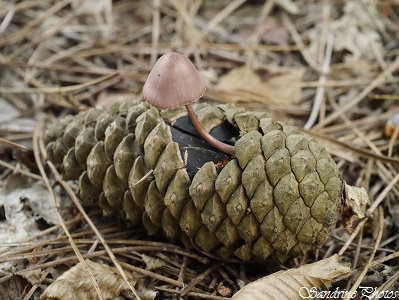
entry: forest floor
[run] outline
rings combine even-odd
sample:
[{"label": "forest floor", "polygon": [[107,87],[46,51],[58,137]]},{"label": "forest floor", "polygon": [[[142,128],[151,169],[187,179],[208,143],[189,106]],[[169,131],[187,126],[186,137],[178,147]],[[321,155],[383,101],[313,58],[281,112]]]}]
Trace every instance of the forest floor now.
[{"label": "forest floor", "polygon": [[[178,51],[189,57],[200,71],[208,86],[203,101],[233,103],[248,110],[266,112],[275,119],[302,128],[316,137],[337,163],[342,177],[348,184],[365,188],[372,203],[363,222],[355,221],[350,233],[340,221],[327,243],[320,249],[301,259],[292,259],[278,266],[276,270],[286,270],[319,261],[339,252],[353,272],[331,282],[334,289],[359,291],[360,285],[377,292],[398,291],[399,203],[398,165],[399,101],[399,6],[396,1],[280,0],[219,0],[135,0],[38,0],[24,1],[2,0],[0,7],[0,299],[37,299],[62,274],[84,259],[92,259],[50,293],[62,299],[79,299],[77,284],[93,286],[96,277],[99,290],[107,287],[109,294],[102,299],[134,299],[135,292],[143,299],[228,299],[246,284],[277,271],[265,265],[257,266],[235,263],[222,263],[199,252],[186,250],[182,245],[153,241],[142,229],[128,228],[111,218],[104,219],[97,208],[87,209],[92,225],[71,200],[77,190],[73,181],[67,187],[60,185],[48,165],[43,168],[49,179],[43,178],[37,163],[41,158],[43,125],[57,122],[60,118],[96,106],[110,107],[115,103],[142,99],[142,87],[154,63],[161,55],[171,51]],[[399,293],[385,293],[385,299],[399,299]],[[101,298],[93,288],[92,299]],[[106,266],[120,267],[119,272]],[[103,238],[109,247],[101,245]],[[68,294],[72,287],[76,294]]]}]

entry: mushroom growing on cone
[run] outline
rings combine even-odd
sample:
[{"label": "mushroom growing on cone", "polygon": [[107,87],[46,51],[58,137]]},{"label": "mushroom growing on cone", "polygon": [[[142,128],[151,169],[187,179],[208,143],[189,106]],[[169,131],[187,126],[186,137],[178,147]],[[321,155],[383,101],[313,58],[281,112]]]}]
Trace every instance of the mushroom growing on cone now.
[{"label": "mushroom growing on cone", "polygon": [[184,105],[193,124],[198,133],[210,144],[221,151],[234,156],[235,154],[234,146],[226,144],[216,139],[212,136],[203,128],[191,107],[190,104],[195,102],[202,97],[206,89],[205,81],[190,60],[182,54],[175,52],[170,52],[160,57],[155,64],[149,75],[143,88],[143,96],[146,101],[159,109],[174,109]]}]

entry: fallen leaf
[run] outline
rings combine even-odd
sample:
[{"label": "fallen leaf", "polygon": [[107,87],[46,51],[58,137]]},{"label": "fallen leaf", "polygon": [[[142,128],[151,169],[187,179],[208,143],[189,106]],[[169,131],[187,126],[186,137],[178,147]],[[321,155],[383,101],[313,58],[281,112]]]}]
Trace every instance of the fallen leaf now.
[{"label": "fallen leaf", "polygon": [[159,268],[160,268],[166,265],[165,261],[161,259],[152,257],[144,254],[143,253],[142,258],[143,260],[146,265],[146,269],[149,270],[153,270]]},{"label": "fallen leaf", "polygon": [[291,269],[287,271],[281,271],[265,277],[251,283],[239,290],[232,298],[232,300],[258,300],[277,299],[282,300],[284,299],[291,300],[308,298],[308,291],[313,288],[314,289],[326,285],[334,279],[346,275],[351,271],[350,267],[341,264],[338,254],[328,258],[311,264],[305,265],[297,269]]},{"label": "fallen leaf", "polygon": [[301,97],[302,93],[302,89],[299,84],[302,83],[305,70],[304,68],[296,68],[291,71],[280,75],[274,76],[267,80],[264,84],[264,88],[266,89],[269,96],[273,101],[278,102],[282,102],[288,104],[298,103]]},{"label": "fallen leaf", "polygon": [[23,299],[26,294],[26,291],[30,289],[31,285],[26,279],[19,275],[12,275],[12,276],[2,279],[7,279],[5,280],[1,280],[0,285],[0,299],[5,300]]},{"label": "fallen leaf", "polygon": [[[46,289],[39,299],[42,300],[47,300],[51,299],[64,300],[79,300],[77,299],[94,300],[99,299],[98,294],[93,286],[89,276],[85,270],[82,263],[79,263],[73,267],[62,275]],[[128,285],[119,274],[116,268],[96,263],[89,260],[85,260],[89,270],[93,275],[99,286],[103,299],[115,299],[120,296],[124,296],[124,299],[136,299]],[[130,281],[143,300],[148,299],[154,299],[157,293],[138,285],[138,280],[127,274]]]},{"label": "fallen leaf", "polygon": [[345,181],[344,183],[345,187],[344,191],[345,193],[345,204],[349,206],[354,214],[360,219],[365,217],[364,213],[366,209],[367,206],[370,205],[370,201],[366,191],[364,188],[360,188],[348,185]]},{"label": "fallen leaf", "polygon": [[301,97],[302,90],[299,84],[302,80],[305,70],[301,68],[298,68],[289,72],[271,77],[266,80],[262,80],[256,73],[254,70],[245,65],[232,70],[221,78],[215,88],[216,91],[229,93],[232,97],[232,102],[243,101],[243,102],[254,101],[266,103],[283,104],[289,105],[297,102]]}]

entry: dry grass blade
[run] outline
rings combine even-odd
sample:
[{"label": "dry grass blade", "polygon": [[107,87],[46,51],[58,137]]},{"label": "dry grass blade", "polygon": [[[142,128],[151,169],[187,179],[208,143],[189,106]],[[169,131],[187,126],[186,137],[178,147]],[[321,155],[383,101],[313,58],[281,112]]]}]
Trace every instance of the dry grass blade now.
[{"label": "dry grass blade", "polygon": [[23,28],[11,35],[0,38],[0,47],[5,46],[3,45],[14,43],[32,33],[31,31],[33,27],[39,24],[45,20],[45,19],[54,14],[65,7],[66,6],[70,4],[71,0],[64,0],[51,7],[37,18],[35,18],[23,27]]},{"label": "dry grass blade", "polygon": [[399,158],[386,156],[387,155],[377,154],[372,152],[361,148],[355,147],[352,145],[338,140],[322,133],[321,133],[314,131],[310,131],[309,133],[314,136],[331,142],[351,151],[355,152],[358,155],[362,157],[371,159],[375,159],[378,161],[380,161],[388,163],[399,164]]},{"label": "dry grass blade", "polygon": [[246,2],[248,0],[235,0],[233,1],[232,1],[223,9],[215,16],[214,15],[213,19],[208,22],[207,27],[205,27],[201,33],[201,36],[204,36],[221,22],[230,14],[236,9]]},{"label": "dry grass blade", "polygon": [[0,160],[0,165],[9,169],[16,173],[19,173],[23,175],[27,176],[36,180],[41,180],[42,178],[42,177],[36,174],[30,172],[24,169],[18,168],[13,165],[10,164],[2,160]]},{"label": "dry grass blade", "polygon": [[24,149],[24,150],[28,148],[25,146],[11,141],[0,137],[0,143],[2,143],[7,144],[13,147],[18,147],[16,148]]},{"label": "dry grass blade", "polygon": [[157,59],[158,46],[160,34],[160,13],[159,9],[161,4],[160,0],[153,0],[153,8],[154,6],[153,13],[152,36],[152,46],[151,61],[151,65],[154,65]]},{"label": "dry grass blade", "polygon": [[313,126],[316,121],[319,114],[319,111],[321,107],[324,93],[325,90],[324,85],[327,79],[327,75],[329,71],[332,52],[333,42],[333,36],[330,32],[328,35],[326,48],[325,53],[325,57],[321,68],[323,73],[319,76],[319,86],[317,89],[314,102],[310,116],[304,127],[305,130],[309,130]]},{"label": "dry grass blade", "polygon": [[196,278],[190,282],[187,286],[184,287],[180,294],[181,297],[183,297],[189,293],[191,289],[201,281],[207,276],[218,269],[220,266],[220,264],[215,264],[207,270],[202,274],[201,274]]}]

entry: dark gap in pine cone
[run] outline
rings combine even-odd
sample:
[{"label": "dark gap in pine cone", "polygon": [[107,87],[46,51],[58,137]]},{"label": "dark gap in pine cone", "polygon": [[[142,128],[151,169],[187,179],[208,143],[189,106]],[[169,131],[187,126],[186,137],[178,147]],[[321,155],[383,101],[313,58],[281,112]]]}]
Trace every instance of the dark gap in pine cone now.
[{"label": "dark gap in pine cone", "polygon": [[[197,132],[192,124],[190,119],[186,116],[176,119],[176,122],[170,127],[173,141],[178,143],[183,160],[187,156],[186,167],[190,179],[192,179],[199,169],[206,163],[210,161],[214,162],[217,167],[218,174],[227,161],[231,160],[231,157],[208,144]],[[210,132],[215,138],[224,142],[229,143],[236,138],[238,138],[239,134],[238,130],[228,122],[224,122],[219,125],[215,126]]]},{"label": "dark gap in pine cone", "polygon": [[[212,128],[210,134],[217,139],[227,144],[234,145],[234,141],[239,138],[239,131],[233,125],[226,121]],[[188,116],[184,116],[179,118],[173,123],[173,127],[180,129],[180,130],[198,138],[202,139],[194,127],[191,120]],[[211,146],[210,149],[217,151],[219,151]]]}]

